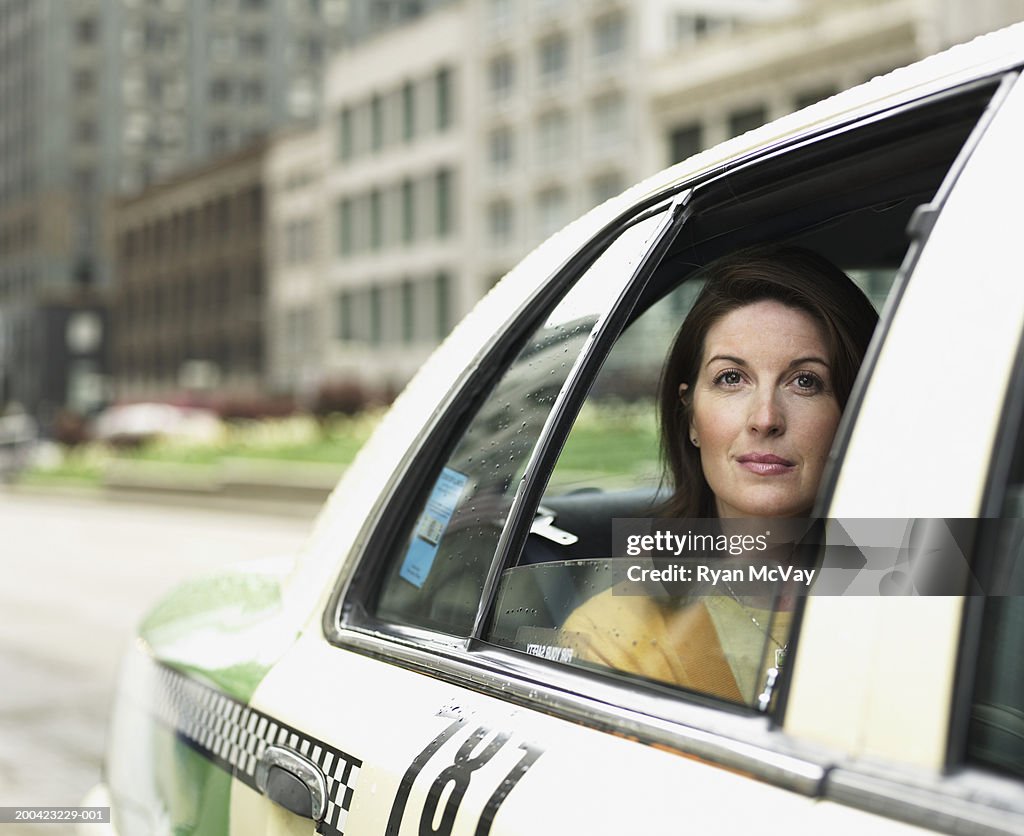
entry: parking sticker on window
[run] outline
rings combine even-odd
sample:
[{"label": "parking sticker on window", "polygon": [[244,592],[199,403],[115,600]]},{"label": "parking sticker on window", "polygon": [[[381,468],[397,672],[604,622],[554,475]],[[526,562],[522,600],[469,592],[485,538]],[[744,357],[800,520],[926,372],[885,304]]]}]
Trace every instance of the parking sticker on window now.
[{"label": "parking sticker on window", "polygon": [[446,466],[440,474],[416,527],[413,537],[402,564],[399,576],[421,589],[429,574],[441,540],[454,512],[468,477]]}]

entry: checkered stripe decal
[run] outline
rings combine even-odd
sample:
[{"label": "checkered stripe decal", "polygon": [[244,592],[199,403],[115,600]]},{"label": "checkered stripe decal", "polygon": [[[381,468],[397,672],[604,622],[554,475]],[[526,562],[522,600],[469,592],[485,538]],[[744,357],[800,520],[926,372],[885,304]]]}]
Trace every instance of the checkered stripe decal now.
[{"label": "checkered stripe decal", "polygon": [[156,664],[155,713],[160,721],[173,729],[187,744],[249,786],[256,790],[255,774],[257,762],[268,744],[291,748],[318,765],[326,778],[327,800],[325,817],[315,830],[325,836],[343,836],[362,763],[359,759],[300,732],[198,681],[160,664]]}]

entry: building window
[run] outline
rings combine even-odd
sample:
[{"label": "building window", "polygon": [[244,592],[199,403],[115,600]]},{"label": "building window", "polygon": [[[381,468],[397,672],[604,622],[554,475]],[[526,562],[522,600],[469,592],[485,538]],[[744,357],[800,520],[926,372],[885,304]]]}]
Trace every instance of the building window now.
[{"label": "building window", "polygon": [[616,13],[601,18],[595,22],[593,30],[594,56],[596,61],[601,64],[616,61],[624,54],[626,45],[626,19],[622,13]]},{"label": "building window", "polygon": [[401,185],[401,235],[403,243],[409,244],[415,240],[415,190],[413,180],[406,178]]},{"label": "building window", "polygon": [[97,39],[97,35],[98,31],[97,22],[94,18],[81,18],[75,22],[75,37],[78,43],[83,44],[93,44]]},{"label": "building window", "polygon": [[401,105],[402,109],[402,135],[404,140],[409,141],[413,139],[415,135],[415,90],[414,86],[411,82],[407,82],[403,85],[401,96],[402,101]]},{"label": "building window", "polygon": [[371,149],[378,152],[384,144],[383,107],[382,101],[380,95],[374,95],[370,101]]},{"label": "building window", "polygon": [[490,167],[494,173],[503,173],[509,171],[514,165],[514,133],[511,127],[505,126],[492,131],[488,139],[488,155]]},{"label": "building window", "polygon": [[564,82],[568,74],[569,52],[568,38],[562,34],[558,34],[546,38],[539,43],[539,73],[541,84],[546,87],[554,86]]},{"label": "building window", "polygon": [[435,195],[436,201],[437,235],[442,238],[446,237],[454,230],[454,215],[452,201],[452,189],[453,177],[450,169],[442,169],[435,175]]},{"label": "building window", "polygon": [[400,288],[400,296],[402,335],[402,341],[407,344],[415,342],[415,287],[409,279],[402,281]]},{"label": "building window", "polygon": [[794,109],[799,110],[808,107],[834,95],[838,92],[837,88],[830,86],[826,86],[821,88],[805,91],[797,95],[794,100]]},{"label": "building window", "polygon": [[338,206],[338,251],[340,256],[349,256],[353,251],[353,214],[352,201],[349,199],[342,199]]},{"label": "building window", "polygon": [[537,141],[538,161],[545,166],[553,166],[564,162],[569,152],[569,124],[568,115],[563,111],[553,111],[542,115],[538,120],[537,131]]},{"label": "building window", "polygon": [[90,119],[83,119],[78,122],[76,130],[76,137],[79,142],[86,143],[91,143],[95,141],[97,136],[96,123]]},{"label": "building window", "polygon": [[256,58],[260,58],[264,56],[266,52],[266,37],[264,33],[260,32],[250,32],[241,34],[239,38],[240,51],[243,56]]},{"label": "building window", "polygon": [[669,164],[682,161],[700,152],[703,148],[703,129],[701,123],[692,123],[673,128],[669,137]]},{"label": "building window", "polygon": [[353,123],[352,112],[350,108],[346,107],[339,112],[338,121],[338,155],[340,160],[349,160],[353,154]]},{"label": "building window", "polygon": [[230,83],[227,79],[221,78],[211,80],[209,88],[209,96],[212,102],[226,102],[230,97]]},{"label": "building window", "polygon": [[504,246],[510,244],[514,238],[514,212],[513,205],[508,200],[499,200],[489,205],[487,210],[488,228],[488,234],[491,243],[497,246]]},{"label": "building window", "polygon": [[264,89],[263,82],[257,79],[250,79],[241,83],[240,90],[240,98],[243,103],[248,104],[257,104],[263,102],[264,98]]},{"label": "building window", "polygon": [[444,68],[437,72],[435,83],[436,89],[437,126],[439,131],[447,130],[453,124],[452,79],[452,73],[450,69]]},{"label": "building window", "polygon": [[284,263],[290,265],[308,263],[314,256],[313,223],[311,219],[303,219],[288,222],[285,226],[285,246]]},{"label": "building window", "polygon": [[74,91],[79,95],[92,93],[95,88],[95,75],[93,71],[88,69],[80,69],[75,72],[74,77]]},{"label": "building window", "polygon": [[435,281],[435,307],[437,334],[438,339],[443,339],[447,336],[451,329],[452,312],[451,307],[451,278],[447,273],[443,272],[437,275]]},{"label": "building window", "polygon": [[515,62],[512,56],[507,54],[494,57],[490,62],[488,69],[488,81],[489,91],[493,101],[498,102],[506,100],[513,94],[515,85]]},{"label": "building window", "polygon": [[369,339],[372,344],[378,345],[382,342],[383,336],[383,315],[382,292],[379,286],[374,285],[369,290]]},{"label": "building window", "polygon": [[674,46],[682,46],[694,43],[715,32],[726,32],[732,28],[732,21],[727,18],[716,18],[703,14],[692,14],[683,13],[675,15],[671,35]]},{"label": "building window", "polygon": [[370,245],[373,250],[377,250],[381,249],[383,242],[383,219],[381,194],[379,190],[374,189],[369,196],[370,230]]},{"label": "building window", "polygon": [[759,105],[732,112],[728,118],[728,130],[731,137],[737,136],[760,127],[767,121],[767,111],[763,105]]},{"label": "building window", "polygon": [[353,296],[351,292],[345,291],[339,293],[337,298],[338,324],[337,334],[341,341],[349,342],[354,339],[353,322],[354,322],[353,307]]}]

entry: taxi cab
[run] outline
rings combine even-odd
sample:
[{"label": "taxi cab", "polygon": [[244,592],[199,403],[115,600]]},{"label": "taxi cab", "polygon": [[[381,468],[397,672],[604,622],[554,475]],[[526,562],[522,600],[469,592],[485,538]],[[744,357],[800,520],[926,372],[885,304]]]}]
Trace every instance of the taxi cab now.
[{"label": "taxi cab", "polygon": [[[1024,480],[1024,282],[1020,259],[1024,180],[1024,26],[1019,24],[892,73],[697,155],[595,209],[535,250],[482,300],[413,379],[334,491],[299,557],[194,581],[158,604],[144,621],[124,665],[111,723],[105,777],[86,803],[111,806],[116,833],[310,834],[821,833],[1024,833],[1024,563],[1020,551]],[[823,519],[886,520],[995,520],[960,538],[977,587],[944,593],[807,595],[796,604],[784,665],[768,693],[733,701],[579,660],[557,637],[568,612],[608,581],[614,520],[651,516],[662,494],[650,403],[668,343],[694,298],[702,264],[744,247],[782,241],[817,251],[856,278],[881,316],[834,441],[814,512]]]}]

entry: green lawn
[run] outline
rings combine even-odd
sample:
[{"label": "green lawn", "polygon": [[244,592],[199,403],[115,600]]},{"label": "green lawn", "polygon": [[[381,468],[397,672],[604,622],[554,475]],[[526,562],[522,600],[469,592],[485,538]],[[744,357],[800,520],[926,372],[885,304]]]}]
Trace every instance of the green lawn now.
[{"label": "green lawn", "polygon": [[[351,418],[339,417],[320,424],[306,416],[228,426],[216,442],[200,444],[169,440],[156,441],[136,449],[118,450],[95,442],[66,452],[60,464],[37,468],[22,475],[21,480],[30,484],[101,484],[105,472],[137,462],[140,466],[165,464],[195,478],[214,477],[225,461],[242,459],[257,460],[283,465],[316,463],[345,466],[351,462],[381,417],[376,413]],[[609,487],[641,483],[657,473],[658,444],[653,404],[587,404],[586,405],[571,433],[558,462],[552,484],[568,486],[583,484]]]}]

